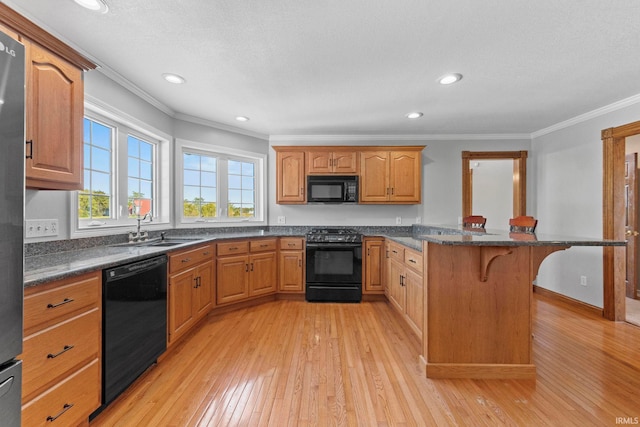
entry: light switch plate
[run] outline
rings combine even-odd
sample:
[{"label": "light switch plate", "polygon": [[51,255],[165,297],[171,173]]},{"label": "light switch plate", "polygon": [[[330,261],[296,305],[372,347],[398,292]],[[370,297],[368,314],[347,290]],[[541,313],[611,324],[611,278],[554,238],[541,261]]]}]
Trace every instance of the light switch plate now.
[{"label": "light switch plate", "polygon": [[25,237],[28,238],[44,237],[49,236],[58,236],[58,219],[39,219],[37,220],[25,220]]},{"label": "light switch plate", "polygon": [[286,217],[284,216],[278,216],[277,221],[278,224],[285,224],[286,222]]}]

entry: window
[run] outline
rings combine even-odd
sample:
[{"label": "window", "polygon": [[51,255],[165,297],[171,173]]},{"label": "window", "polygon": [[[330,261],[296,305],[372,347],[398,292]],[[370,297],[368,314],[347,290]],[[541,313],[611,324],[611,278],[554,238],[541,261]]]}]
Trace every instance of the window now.
[{"label": "window", "polygon": [[183,153],[184,188],[183,213],[184,218],[215,218],[217,213],[217,175],[216,171],[217,159],[214,157],[192,153]]},{"label": "window", "polygon": [[[166,161],[164,174],[160,169],[161,151],[168,152],[168,141],[154,136],[141,126],[120,120],[112,114],[100,114],[87,111],[84,121],[84,189],[78,192],[74,199],[76,216],[73,227],[74,233],[85,233],[107,227],[135,226],[138,219],[148,215],[145,221],[153,220],[154,226],[169,222],[168,210],[160,202],[161,198],[169,199],[168,181],[170,166]],[[96,234],[105,234],[97,230]]]},{"label": "window", "polygon": [[263,221],[261,183],[264,182],[263,171],[264,156],[243,153],[220,147],[214,147],[217,151],[211,151],[212,147],[201,144],[178,141],[180,160],[176,167],[183,180],[177,190],[181,193],[177,199],[182,201],[179,210],[182,214],[179,222],[186,224],[191,223],[249,221]]},{"label": "window", "polygon": [[253,163],[244,161],[230,160],[228,163],[228,217],[255,217],[255,178],[254,173],[255,169]]},{"label": "window", "polygon": [[98,220],[110,218],[112,210],[111,174],[112,145],[114,129],[98,122],[85,118],[84,123],[84,188],[78,195],[78,215],[79,219]]},{"label": "window", "polygon": [[153,164],[154,145],[138,138],[128,135],[128,189],[127,193],[128,197],[128,211],[129,217],[135,218],[148,214],[152,214],[153,196],[153,174],[154,162]]}]

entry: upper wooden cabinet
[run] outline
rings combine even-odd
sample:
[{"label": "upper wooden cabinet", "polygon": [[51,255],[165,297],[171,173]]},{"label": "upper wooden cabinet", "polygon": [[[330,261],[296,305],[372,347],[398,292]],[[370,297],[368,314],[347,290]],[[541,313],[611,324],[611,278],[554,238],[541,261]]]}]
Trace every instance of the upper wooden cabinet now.
[{"label": "upper wooden cabinet", "polygon": [[340,174],[344,175],[355,174],[358,172],[358,152],[354,151],[310,151],[306,153],[307,159],[307,174]]},{"label": "upper wooden cabinet", "polygon": [[413,204],[421,203],[421,150],[425,147],[419,147],[419,150],[407,151],[369,151],[361,152],[360,197],[360,203],[380,203]]},{"label": "upper wooden cabinet", "polygon": [[26,126],[27,156],[25,170],[27,188],[77,190],[83,188],[83,114],[84,88],[82,71],[63,59],[38,45],[25,40],[27,64],[26,73],[26,97],[27,101]]},{"label": "upper wooden cabinet", "polygon": [[83,72],[96,66],[74,50],[5,5],[0,3],[0,25],[13,36],[17,36],[25,46],[26,60],[26,153],[27,157],[25,166],[26,186],[30,188],[67,190],[82,189],[83,183],[83,111],[84,93]]},{"label": "upper wooden cabinet", "polygon": [[276,204],[306,204],[306,175],[325,175],[338,174],[359,176],[359,202],[371,204],[417,204],[421,202],[422,160],[420,155],[425,146],[274,146],[276,153]]},{"label": "upper wooden cabinet", "polygon": [[306,202],[306,188],[305,163],[304,164],[305,153],[300,151],[277,151],[276,156],[276,202],[281,203],[298,204]]}]

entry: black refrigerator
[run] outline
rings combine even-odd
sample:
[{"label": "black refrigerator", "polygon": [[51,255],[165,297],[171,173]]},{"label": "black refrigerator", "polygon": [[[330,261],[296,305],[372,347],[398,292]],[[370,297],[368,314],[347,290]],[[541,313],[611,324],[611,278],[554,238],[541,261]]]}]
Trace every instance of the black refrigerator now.
[{"label": "black refrigerator", "polygon": [[23,240],[24,218],[24,175],[25,153],[25,57],[24,46],[0,31],[0,424],[4,427],[19,427],[21,422],[21,406],[22,364],[16,358],[22,351],[23,327],[23,273],[24,263]]}]

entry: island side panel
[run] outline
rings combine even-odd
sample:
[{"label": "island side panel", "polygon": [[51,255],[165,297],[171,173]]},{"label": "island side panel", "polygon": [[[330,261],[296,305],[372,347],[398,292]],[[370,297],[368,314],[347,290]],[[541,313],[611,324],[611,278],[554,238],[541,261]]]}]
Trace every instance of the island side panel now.
[{"label": "island side panel", "polygon": [[[424,245],[425,267],[425,304],[426,312],[424,342],[427,376],[433,378],[531,378],[535,377],[535,368],[532,364],[531,343],[531,303],[532,299],[531,268],[531,248],[526,246],[508,247],[506,251],[496,251],[495,247],[464,245],[444,245],[425,241]],[[489,250],[501,254],[492,259],[486,271],[486,281],[483,281],[483,258]]]}]

